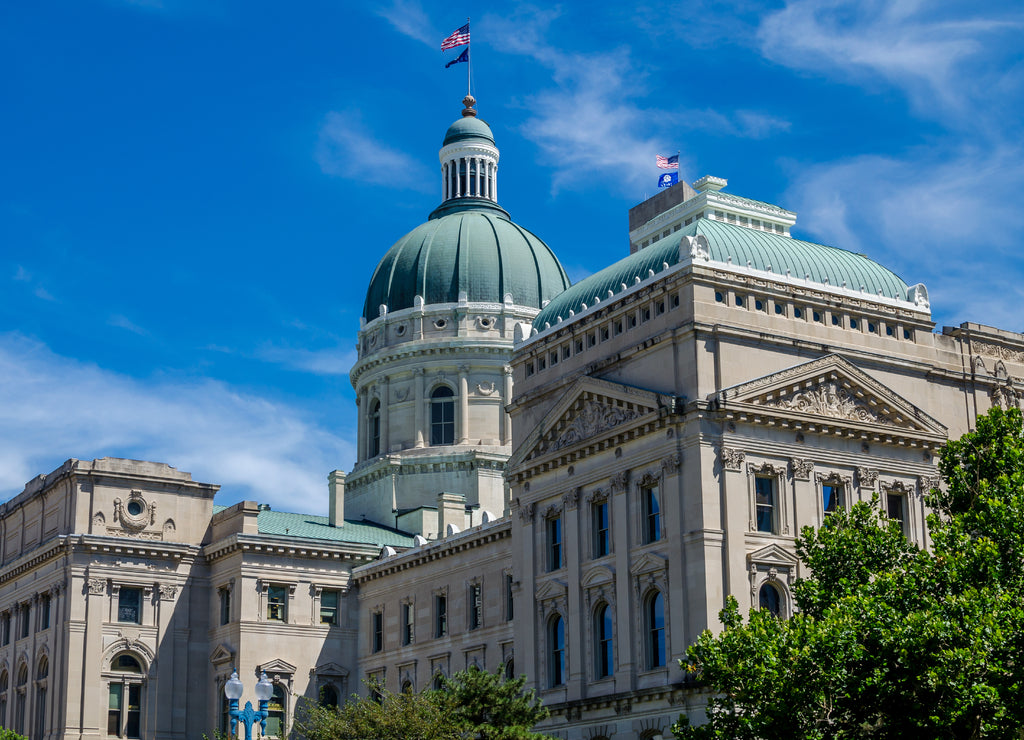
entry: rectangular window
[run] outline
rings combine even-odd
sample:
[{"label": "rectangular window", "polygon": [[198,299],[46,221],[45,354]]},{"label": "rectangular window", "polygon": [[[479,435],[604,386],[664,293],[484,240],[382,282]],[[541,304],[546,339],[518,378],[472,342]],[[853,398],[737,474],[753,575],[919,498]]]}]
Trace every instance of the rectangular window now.
[{"label": "rectangular window", "polygon": [[556,570],[562,567],[562,526],[561,517],[554,517],[547,520],[546,524],[547,530],[547,539],[548,571]]},{"label": "rectangular window", "polygon": [[142,590],[138,588],[130,588],[120,587],[118,596],[117,621],[123,623],[130,623],[141,624]]},{"label": "rectangular window", "polygon": [[442,637],[446,636],[448,632],[447,613],[447,596],[442,594],[435,595],[435,637]]},{"label": "rectangular window", "polygon": [[901,526],[905,528],[905,499],[902,494],[894,493],[886,493],[886,507],[888,516],[893,519],[899,522]]},{"label": "rectangular window", "polygon": [[0,642],[3,645],[8,645],[11,640],[11,616],[10,612],[4,612],[0,617]]},{"label": "rectangular window", "polygon": [[127,686],[128,700],[126,708],[125,727],[125,737],[130,738],[141,738],[141,684],[130,684]]},{"label": "rectangular window", "polygon": [[377,611],[372,613],[372,652],[376,653],[383,650],[383,612]]},{"label": "rectangular window", "polygon": [[755,479],[756,519],[756,531],[771,533],[775,531],[774,523],[776,500],[775,486],[776,482],[774,478],[758,476]]},{"label": "rectangular window", "polygon": [[287,622],[287,587],[270,585],[267,591],[267,620]]},{"label": "rectangular window", "polygon": [[482,588],[480,584],[471,584],[469,590],[469,629],[474,630],[482,627],[483,615]]},{"label": "rectangular window", "polygon": [[230,623],[231,617],[230,589],[226,588],[219,589],[220,621],[220,625],[226,625]]},{"label": "rectangular window", "polygon": [[843,487],[838,485],[823,484],[822,489],[823,505],[823,509],[826,514],[830,514],[843,507]]},{"label": "rectangular window", "polygon": [[402,645],[408,645],[412,643],[414,639],[414,620],[415,612],[413,604],[405,602],[402,606]]},{"label": "rectangular window", "polygon": [[660,540],[661,530],[660,494],[658,485],[642,488],[643,526],[643,542],[648,543]]},{"label": "rectangular window", "polygon": [[593,503],[592,508],[593,546],[593,557],[598,558],[609,554],[610,550],[609,527],[609,505],[607,501]]},{"label": "rectangular window", "polygon": [[338,618],[339,601],[340,593],[336,590],[322,590],[320,598],[320,624],[336,625],[339,623]]},{"label": "rectangular window", "polygon": [[513,583],[513,578],[511,573],[505,573],[505,621],[512,621],[514,617]]},{"label": "rectangular window", "polygon": [[21,605],[19,617],[20,621],[20,638],[25,638],[29,636],[30,632],[30,605],[26,603]]},{"label": "rectangular window", "polygon": [[51,599],[49,595],[43,595],[40,600],[40,614],[39,618],[40,622],[39,626],[40,630],[45,630],[49,628],[50,626]]},{"label": "rectangular window", "polygon": [[111,736],[121,736],[121,715],[123,692],[123,685],[119,683],[113,683],[109,685],[108,696],[108,719],[107,734]]}]

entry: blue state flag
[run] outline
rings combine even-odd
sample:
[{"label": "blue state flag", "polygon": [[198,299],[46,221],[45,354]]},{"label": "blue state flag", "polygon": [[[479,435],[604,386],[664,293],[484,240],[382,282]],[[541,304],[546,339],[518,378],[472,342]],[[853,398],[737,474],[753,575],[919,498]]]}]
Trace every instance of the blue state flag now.
[{"label": "blue state flag", "polygon": [[658,184],[658,188],[670,187],[678,182],[678,172],[672,172],[670,173],[666,173],[659,175]]},{"label": "blue state flag", "polygon": [[459,56],[452,60],[448,62],[445,66],[446,69],[454,64],[462,62],[468,63],[469,59],[469,48],[467,47]]}]

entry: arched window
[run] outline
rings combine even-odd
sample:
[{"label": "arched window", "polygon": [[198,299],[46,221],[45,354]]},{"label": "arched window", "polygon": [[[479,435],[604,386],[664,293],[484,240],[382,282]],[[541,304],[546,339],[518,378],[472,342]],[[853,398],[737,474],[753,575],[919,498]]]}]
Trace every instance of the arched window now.
[{"label": "arched window", "polygon": [[610,676],[613,671],[613,619],[611,606],[603,602],[595,611],[594,616],[595,653],[596,659],[595,672],[597,678],[604,678]]},{"label": "arched window", "polygon": [[44,654],[41,658],[37,668],[36,696],[35,701],[35,721],[33,731],[34,737],[41,739],[45,736],[46,728],[46,704],[48,684],[47,680],[48,676],[48,659]]},{"label": "arched window", "polygon": [[402,682],[401,689],[402,694],[413,694],[413,685],[411,680],[407,679]]},{"label": "arched window", "polygon": [[665,627],[664,612],[664,600],[662,594],[658,591],[653,591],[647,598],[645,606],[646,660],[648,669],[663,667],[666,663]]},{"label": "arched window", "polygon": [[432,688],[435,690],[442,690],[444,687],[445,678],[443,674],[439,670],[434,676],[432,683]]},{"label": "arched window", "polygon": [[563,618],[558,614],[549,623],[548,637],[549,651],[549,687],[555,687],[564,684],[565,678],[565,624]]},{"label": "arched window", "polygon": [[777,617],[781,616],[781,600],[779,592],[771,583],[766,583],[761,586],[759,593],[759,608],[768,610],[773,615]]},{"label": "arched window", "polygon": [[514,666],[514,662],[513,658],[509,658],[505,663],[504,668],[504,675],[506,680],[511,680],[515,678]]},{"label": "arched window", "polygon": [[26,728],[25,716],[26,706],[26,694],[29,674],[27,665],[23,663],[19,669],[16,688],[14,728],[18,734],[24,735]]},{"label": "arched window", "polygon": [[128,738],[141,738],[142,666],[138,658],[130,653],[123,652],[114,656],[110,665],[111,672],[118,675],[108,682],[108,704],[107,735]]},{"label": "arched window", "polygon": [[448,386],[440,386],[431,393],[431,445],[447,445],[454,444],[455,438],[455,415],[454,392]]},{"label": "arched window", "polygon": [[286,710],[287,706],[285,686],[275,682],[273,688],[273,692],[268,704],[268,715],[266,720],[267,736],[271,736],[281,738],[285,737],[287,715]]},{"label": "arched window", "polygon": [[5,669],[0,675],[0,727],[8,727],[7,711],[8,703],[9,677],[8,673]]},{"label": "arched window", "polygon": [[379,455],[381,450],[381,442],[380,438],[381,430],[381,406],[379,400],[374,400],[371,405],[369,421],[370,432],[369,457],[375,457]]}]

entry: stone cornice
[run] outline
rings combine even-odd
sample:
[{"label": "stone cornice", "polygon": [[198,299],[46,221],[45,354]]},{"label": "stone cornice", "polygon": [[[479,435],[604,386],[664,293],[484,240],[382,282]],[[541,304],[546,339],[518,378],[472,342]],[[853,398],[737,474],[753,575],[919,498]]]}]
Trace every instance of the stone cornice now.
[{"label": "stone cornice", "polygon": [[353,570],[352,577],[355,583],[370,581],[408,569],[505,539],[511,536],[511,518],[503,517],[494,522],[477,526],[464,531],[390,557],[368,565],[361,566]]},{"label": "stone cornice", "polygon": [[425,358],[444,359],[451,357],[453,361],[461,363],[470,362],[476,357],[483,358],[490,356],[497,356],[507,363],[512,354],[513,344],[512,339],[485,338],[475,339],[463,336],[456,337],[433,338],[389,346],[358,360],[349,372],[350,382],[357,387],[360,377],[364,374],[382,366],[393,372],[395,363],[411,359],[421,360]]},{"label": "stone cornice", "polygon": [[467,472],[477,470],[490,470],[504,472],[508,455],[500,452],[486,453],[474,449],[456,453],[442,452],[437,448],[419,448],[426,451],[434,450],[433,454],[428,452],[412,455],[393,453],[372,460],[364,467],[356,466],[346,479],[346,490],[352,491],[386,477],[410,474],[440,472]]},{"label": "stone cornice", "polygon": [[292,558],[338,561],[366,562],[377,558],[381,549],[377,544],[337,541],[327,541],[309,538],[262,534],[240,534],[236,533],[203,547],[202,554],[210,563],[234,553],[269,555],[282,555]]}]

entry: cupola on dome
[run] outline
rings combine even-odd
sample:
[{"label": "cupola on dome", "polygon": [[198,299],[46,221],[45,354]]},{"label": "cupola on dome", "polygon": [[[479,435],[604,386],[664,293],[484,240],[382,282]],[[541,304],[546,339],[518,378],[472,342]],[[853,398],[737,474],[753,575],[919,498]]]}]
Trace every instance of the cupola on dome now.
[{"label": "cupola on dome", "polygon": [[362,314],[367,323],[386,313],[414,307],[417,295],[427,304],[456,303],[462,295],[472,303],[503,303],[509,295],[514,305],[539,309],[569,286],[569,279],[551,249],[540,238],[514,222],[497,203],[497,170],[499,153],[488,125],[476,117],[475,100],[467,95],[462,117],[448,128],[440,152],[443,200],[426,221],[393,244],[379,263],[370,282]]}]

